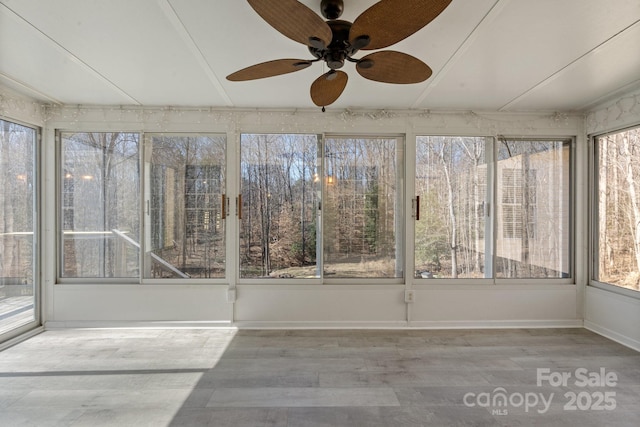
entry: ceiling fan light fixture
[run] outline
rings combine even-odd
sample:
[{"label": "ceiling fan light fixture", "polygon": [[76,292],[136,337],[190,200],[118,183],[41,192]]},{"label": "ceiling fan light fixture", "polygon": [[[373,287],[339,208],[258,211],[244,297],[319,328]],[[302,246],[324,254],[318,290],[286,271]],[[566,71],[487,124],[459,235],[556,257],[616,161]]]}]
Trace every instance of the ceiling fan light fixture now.
[{"label": "ceiling fan light fixture", "polygon": [[368,69],[374,66],[374,61],[370,59],[365,59],[367,58],[363,59],[362,59],[357,62],[357,66],[363,69]]},{"label": "ceiling fan light fixture", "polygon": [[324,41],[317,37],[311,36],[309,39],[308,46],[311,48],[318,50],[324,50],[326,47]]},{"label": "ceiling fan light fixture", "polygon": [[326,61],[327,65],[331,70],[335,70],[343,67],[345,60],[347,56],[344,51],[332,50],[326,56]]},{"label": "ceiling fan light fixture", "polygon": [[370,44],[371,40],[371,38],[367,35],[362,35],[355,38],[351,45],[352,50],[354,53],[357,51],[366,47]]},{"label": "ceiling fan light fixture", "polygon": [[336,71],[335,70],[331,70],[327,73],[326,74],[326,80],[332,81],[330,80],[335,80],[337,77],[338,76]]}]

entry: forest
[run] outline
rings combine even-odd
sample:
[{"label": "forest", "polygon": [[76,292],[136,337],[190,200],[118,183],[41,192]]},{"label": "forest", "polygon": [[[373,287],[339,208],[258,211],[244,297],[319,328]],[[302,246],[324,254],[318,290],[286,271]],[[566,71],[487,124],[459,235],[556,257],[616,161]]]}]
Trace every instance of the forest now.
[{"label": "forest", "polygon": [[596,280],[640,291],[640,127],[599,137],[596,142],[597,179],[598,227],[599,232],[597,237],[598,261],[596,268]]},{"label": "forest", "polygon": [[242,211],[240,249],[240,265],[242,277],[312,278],[317,277],[402,277],[396,257],[398,230],[397,211],[400,206],[396,165],[396,139],[372,138],[327,138],[323,152],[316,135],[244,134],[242,138],[241,161]]}]

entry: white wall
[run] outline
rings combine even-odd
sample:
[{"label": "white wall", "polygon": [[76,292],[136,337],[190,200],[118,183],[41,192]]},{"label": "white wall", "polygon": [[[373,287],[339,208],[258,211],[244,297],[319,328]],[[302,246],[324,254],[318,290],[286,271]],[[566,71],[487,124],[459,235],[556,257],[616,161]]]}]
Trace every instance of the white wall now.
[{"label": "white wall", "polygon": [[[415,284],[410,276],[404,284],[375,284],[364,282],[356,284],[288,284],[274,280],[259,284],[238,282],[235,271],[229,271],[226,279],[208,284],[164,284],[100,285],[95,283],[55,284],[55,258],[45,259],[46,323],[48,327],[91,325],[151,324],[214,325],[227,322],[246,327],[491,327],[582,326],[583,275],[578,274],[577,285],[562,283],[465,284],[454,280],[438,285]],[[555,114],[506,114],[463,112],[399,111],[278,111],[145,108],[111,107],[57,107],[48,110],[45,132],[45,158],[49,160],[46,170],[45,239],[48,253],[55,252],[55,129],[86,131],[225,132],[229,142],[228,165],[235,165],[239,151],[239,135],[243,132],[285,132],[406,135],[407,170],[413,170],[415,159],[411,156],[416,135],[532,136],[577,137],[578,152],[585,152],[584,117]],[[227,224],[228,260],[237,255],[236,220]],[[238,176],[230,176],[227,194],[238,193]],[[407,211],[413,192],[412,183],[407,182],[405,198]],[[414,290],[415,302],[405,303],[405,290]],[[235,290],[237,299],[233,303],[227,302],[227,288]],[[405,253],[413,254],[413,239],[407,239]],[[577,253],[585,246],[578,232]],[[406,225],[408,236],[412,236],[414,226],[411,222]],[[412,265],[407,264],[404,271],[412,271]]]},{"label": "white wall", "polygon": [[[640,351],[640,297],[640,293],[622,291],[613,287],[602,289],[588,286],[584,301],[585,310],[584,321],[585,327]],[[596,135],[629,127],[640,125],[640,89],[608,102],[593,110],[586,118],[587,129],[588,135]]]},{"label": "white wall", "polygon": [[577,317],[578,310],[576,285],[545,285],[540,283],[529,285],[524,284],[512,285],[484,285],[424,286],[416,287],[416,301],[411,308],[411,326],[440,328],[509,327],[564,326],[581,326],[581,322]]},{"label": "white wall", "polygon": [[138,285],[55,285],[52,301],[48,301],[49,315],[48,323],[58,326],[107,325],[120,325],[147,324],[162,325],[166,324],[195,326],[202,325],[229,324],[231,320],[231,305],[226,302],[226,286],[217,286],[183,284],[179,285],[165,285],[157,287]]},{"label": "white wall", "polygon": [[640,323],[640,299],[622,295],[618,293],[589,286],[586,293],[585,308],[585,317],[584,324],[586,328],[594,331],[623,344],[640,351],[640,332],[638,331]]}]

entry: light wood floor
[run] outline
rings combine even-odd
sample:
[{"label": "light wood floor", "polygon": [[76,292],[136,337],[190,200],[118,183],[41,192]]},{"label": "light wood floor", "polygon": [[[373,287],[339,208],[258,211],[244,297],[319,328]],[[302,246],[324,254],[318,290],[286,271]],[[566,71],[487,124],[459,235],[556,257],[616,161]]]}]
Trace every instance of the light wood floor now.
[{"label": "light wood floor", "polygon": [[[50,330],[0,353],[0,426],[307,426],[640,426],[640,354],[583,329],[425,331],[413,330],[198,330],[113,329],[107,330]],[[598,384],[583,385],[585,378]]]}]

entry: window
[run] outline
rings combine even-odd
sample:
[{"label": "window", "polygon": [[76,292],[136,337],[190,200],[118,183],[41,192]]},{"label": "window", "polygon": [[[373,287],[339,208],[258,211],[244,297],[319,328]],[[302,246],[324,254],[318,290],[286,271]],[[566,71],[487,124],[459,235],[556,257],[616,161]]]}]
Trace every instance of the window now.
[{"label": "window", "polygon": [[145,150],[147,181],[145,222],[147,235],[144,278],[225,278],[225,223],[228,210],[226,196],[225,155],[226,137],[218,135],[151,135]]},{"label": "window", "polygon": [[242,134],[241,139],[241,187],[240,272],[241,278],[314,278],[320,276],[317,254],[317,234],[320,228],[319,209],[321,197],[318,170],[318,150],[319,138],[315,135],[281,134]]},{"label": "window", "polygon": [[35,166],[36,129],[0,119],[0,336],[15,329],[36,321],[36,293],[37,277],[35,273],[37,256],[36,241],[37,221],[35,215],[35,207],[37,183]]},{"label": "window", "polygon": [[485,218],[487,171],[485,156],[486,144],[493,139],[478,137],[419,136],[416,145],[416,193],[419,197],[419,220],[415,224],[415,265],[417,278],[481,278],[490,273],[485,264]]},{"label": "window", "polygon": [[593,280],[637,291],[640,289],[640,127],[602,136],[595,138],[596,185],[595,196],[597,209],[596,216],[596,261],[594,265]]},{"label": "window", "polygon": [[[494,278],[569,278],[571,273],[570,251],[571,231],[570,217],[571,199],[571,140],[502,140],[494,142],[493,138],[442,136],[417,137],[416,152],[416,193],[419,197],[419,221],[415,221],[415,258],[416,278]],[[486,161],[485,152],[495,152],[496,162]],[[495,223],[496,233],[491,231]],[[490,207],[495,203],[496,209]]]},{"label": "window", "polygon": [[[63,279],[96,278],[130,281],[185,279],[226,279],[229,271],[227,263],[227,221],[230,211],[237,216],[238,256],[233,265],[241,280],[273,278],[332,283],[330,279],[379,279],[398,284],[404,277],[405,220],[404,183],[404,139],[393,136],[286,134],[241,134],[238,177],[240,194],[232,198],[227,195],[226,136],[213,134],[147,134],[142,151],[138,132],[61,132],[58,189],[60,236],[59,277]],[[416,141],[415,189],[414,266],[416,279],[559,279],[571,276],[571,139],[499,139],[469,136],[419,136]]]},{"label": "window", "polygon": [[112,132],[106,133],[74,133],[62,132],[60,136],[61,167],[59,181],[61,220],[61,249],[59,275],[64,278],[139,278],[139,255],[140,241],[139,218],[140,207],[139,166],[139,135],[135,133]]},{"label": "window", "polygon": [[496,197],[500,202],[496,213],[499,233],[497,233],[495,270],[497,278],[561,278],[570,276],[570,248],[571,230],[570,226],[571,186],[571,140],[498,140],[496,171],[497,173]]},{"label": "window", "polygon": [[401,147],[401,141],[397,138],[375,138],[327,137],[324,151],[325,169],[324,238],[324,274],[326,278],[403,278],[403,259],[399,254],[402,248],[402,236],[404,232],[401,219],[402,196],[404,189],[401,183],[402,169],[398,167],[402,160],[398,154]]}]

